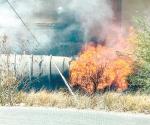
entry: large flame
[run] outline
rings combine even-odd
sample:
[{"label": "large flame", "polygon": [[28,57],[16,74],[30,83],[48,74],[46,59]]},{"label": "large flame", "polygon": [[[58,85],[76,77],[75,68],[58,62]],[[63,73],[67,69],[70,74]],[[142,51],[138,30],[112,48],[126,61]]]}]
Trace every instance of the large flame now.
[{"label": "large flame", "polygon": [[[71,62],[70,71],[70,81],[72,86],[74,87],[78,86],[84,90],[89,93],[93,93],[97,91],[101,91],[105,89],[106,88],[114,88],[119,91],[127,89],[128,87],[127,77],[132,73],[133,69],[132,64],[133,66],[133,61],[128,52],[129,48],[129,43],[124,41],[126,40],[121,37],[117,38],[118,42],[113,46],[108,46],[111,45],[107,43],[110,43],[106,41],[105,44],[91,42],[84,46],[84,47],[80,53],[78,59],[74,60],[76,61]],[[110,37],[106,40],[112,40]]]}]

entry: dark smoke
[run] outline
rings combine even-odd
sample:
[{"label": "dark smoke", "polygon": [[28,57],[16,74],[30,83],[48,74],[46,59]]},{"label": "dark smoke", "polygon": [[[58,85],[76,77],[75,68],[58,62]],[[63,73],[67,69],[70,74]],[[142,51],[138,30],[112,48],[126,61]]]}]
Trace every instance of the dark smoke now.
[{"label": "dark smoke", "polygon": [[[1,31],[0,29],[1,43],[1,47],[5,44],[9,44],[7,47],[7,51],[10,52],[21,53],[25,51],[30,54],[44,54],[63,55],[68,56],[77,54],[83,44],[88,41],[92,40],[101,41],[106,35],[105,31],[106,27],[111,21],[113,17],[113,14],[110,0],[10,0],[11,4],[16,8],[16,10],[37,38],[40,44],[37,44],[32,36],[26,29],[9,6],[6,1],[2,0],[0,2],[0,23]],[[3,50],[0,51],[3,52]]]}]

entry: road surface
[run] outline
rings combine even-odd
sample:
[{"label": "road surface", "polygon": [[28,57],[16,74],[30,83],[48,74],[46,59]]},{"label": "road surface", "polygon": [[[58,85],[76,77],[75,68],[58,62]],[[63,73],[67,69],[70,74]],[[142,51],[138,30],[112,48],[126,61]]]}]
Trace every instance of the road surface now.
[{"label": "road surface", "polygon": [[121,113],[106,112],[100,111],[101,112],[89,110],[85,110],[65,109],[50,108],[38,107],[13,107],[0,107],[0,125],[150,125],[150,115],[137,114]]}]

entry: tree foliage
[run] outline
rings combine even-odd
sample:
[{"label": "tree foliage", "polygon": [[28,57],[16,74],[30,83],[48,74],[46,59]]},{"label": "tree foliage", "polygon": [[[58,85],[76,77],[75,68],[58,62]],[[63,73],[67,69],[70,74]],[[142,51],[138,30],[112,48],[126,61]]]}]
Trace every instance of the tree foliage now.
[{"label": "tree foliage", "polygon": [[136,36],[137,34],[136,43],[136,47],[137,45],[135,52],[136,58],[136,62],[138,62],[134,65],[136,65],[135,73],[133,74],[129,77],[130,85],[130,89],[138,91],[136,90],[138,90],[142,92],[150,93],[150,26],[149,22],[145,19],[141,17],[136,19]]}]

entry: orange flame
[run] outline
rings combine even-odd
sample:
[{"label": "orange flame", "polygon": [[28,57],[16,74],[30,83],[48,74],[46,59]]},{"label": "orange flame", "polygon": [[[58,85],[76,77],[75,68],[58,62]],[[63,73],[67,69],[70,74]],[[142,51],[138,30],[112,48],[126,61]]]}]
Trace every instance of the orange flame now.
[{"label": "orange flame", "polygon": [[133,61],[131,57],[127,53],[127,47],[129,50],[129,46],[127,42],[126,43],[126,45],[122,43],[125,43],[125,39],[121,39],[119,42],[112,47],[110,47],[105,44],[105,45],[90,43],[84,47],[79,56],[75,61],[71,62],[70,69],[70,81],[72,86],[74,87],[79,86],[84,90],[89,93],[94,93],[97,91],[101,91],[108,87],[113,87],[117,90],[119,91],[127,89],[128,87],[127,77],[132,73],[133,69]]}]

